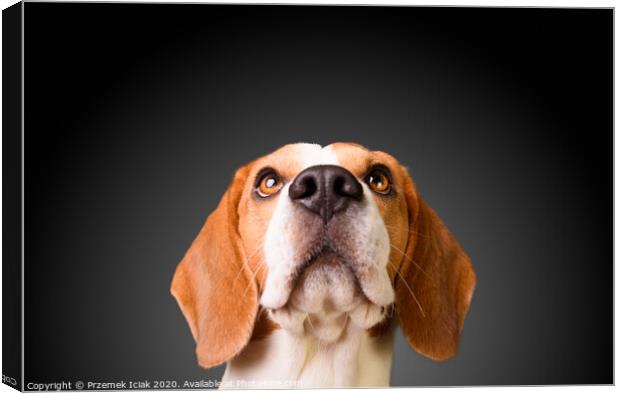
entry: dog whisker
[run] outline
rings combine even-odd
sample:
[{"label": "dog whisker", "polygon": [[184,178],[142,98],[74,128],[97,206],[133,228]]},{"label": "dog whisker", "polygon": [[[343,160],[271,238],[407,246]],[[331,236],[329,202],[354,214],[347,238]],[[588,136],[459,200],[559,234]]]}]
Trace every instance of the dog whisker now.
[{"label": "dog whisker", "polygon": [[253,281],[250,281],[243,294],[244,298],[247,294],[247,292],[251,286],[257,282],[257,277],[260,271],[266,266],[265,264],[261,264],[256,271],[257,272],[253,272]]},{"label": "dog whisker", "polygon": [[306,319],[307,319],[309,324],[313,331],[314,329],[315,331],[315,328],[312,322],[311,317],[307,312],[306,315]]},{"label": "dog whisker", "polygon": [[411,258],[408,256],[401,250],[392,244],[390,244],[390,248],[391,247],[395,250],[401,253],[403,256],[405,258],[412,263],[428,278],[433,282],[434,282],[434,279],[422,269],[422,267]]},{"label": "dog whisker", "polygon": [[425,313],[424,312],[421,304],[418,300],[413,291],[409,285],[396,268],[392,263],[393,262],[388,262],[397,270],[395,270],[398,277],[399,277],[406,287],[419,308],[421,312],[423,317],[425,317]]},{"label": "dog whisker", "polygon": [[[251,263],[252,259],[262,247],[265,236],[263,235],[261,239],[259,241],[259,246],[254,249],[250,255],[246,257],[244,256],[245,260],[247,263],[250,270],[251,272],[251,266],[250,261]],[[233,284],[237,281],[240,275],[243,270],[243,265],[242,265],[233,281]],[[256,275],[254,277],[256,280]]]},{"label": "dog whisker", "polygon": [[[414,230],[409,229],[407,232],[421,237],[426,239],[430,239],[430,237],[419,232]],[[384,223],[384,226],[401,232],[402,228],[400,228],[390,225]]]}]

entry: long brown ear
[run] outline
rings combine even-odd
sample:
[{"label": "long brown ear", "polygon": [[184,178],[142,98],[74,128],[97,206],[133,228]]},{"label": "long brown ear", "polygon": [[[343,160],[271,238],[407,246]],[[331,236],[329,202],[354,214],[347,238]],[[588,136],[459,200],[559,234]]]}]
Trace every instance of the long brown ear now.
[{"label": "long brown ear", "polygon": [[417,195],[412,181],[407,174],[407,183],[404,191],[407,200],[409,215],[409,235],[406,253],[400,268],[400,277],[396,278],[395,284],[397,313],[404,335],[411,346],[418,352],[434,360],[445,360],[455,355],[458,349],[460,335],[476,282],[476,277],[469,258],[436,213]]},{"label": "long brown ear", "polygon": [[247,168],[241,168],[236,174],[232,184],[222,198],[217,208],[209,217],[177,268],[172,282],[171,291],[187,320],[196,343],[196,352],[199,364],[206,368],[216,366],[228,360],[239,353],[249,341],[252,333],[258,306],[257,286],[243,253],[238,232],[238,216],[237,209],[241,193],[247,177]]}]

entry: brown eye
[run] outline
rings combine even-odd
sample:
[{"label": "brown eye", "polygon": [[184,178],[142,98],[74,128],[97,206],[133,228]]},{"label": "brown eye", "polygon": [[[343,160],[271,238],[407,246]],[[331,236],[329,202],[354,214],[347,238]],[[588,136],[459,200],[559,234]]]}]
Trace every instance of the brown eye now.
[{"label": "brown eye", "polygon": [[376,169],[372,170],[366,178],[366,182],[370,187],[374,191],[381,194],[385,194],[389,193],[391,189],[391,185],[390,180],[386,174],[380,170]]},{"label": "brown eye", "polygon": [[276,193],[280,190],[282,186],[282,182],[279,180],[278,176],[274,173],[268,173],[263,176],[259,182],[256,190],[259,196],[263,197],[267,197]]}]

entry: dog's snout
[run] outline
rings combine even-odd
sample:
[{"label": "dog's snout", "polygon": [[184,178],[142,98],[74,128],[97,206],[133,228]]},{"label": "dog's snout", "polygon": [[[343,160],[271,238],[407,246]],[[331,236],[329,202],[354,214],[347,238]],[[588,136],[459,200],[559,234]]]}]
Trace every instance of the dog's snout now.
[{"label": "dog's snout", "polygon": [[361,200],[363,193],[362,187],[354,175],[344,168],[336,165],[319,165],[310,167],[301,172],[294,180],[289,188],[289,196],[293,201],[302,205],[311,211],[321,216],[325,222],[329,221],[336,213],[345,209],[351,201],[357,201]]}]

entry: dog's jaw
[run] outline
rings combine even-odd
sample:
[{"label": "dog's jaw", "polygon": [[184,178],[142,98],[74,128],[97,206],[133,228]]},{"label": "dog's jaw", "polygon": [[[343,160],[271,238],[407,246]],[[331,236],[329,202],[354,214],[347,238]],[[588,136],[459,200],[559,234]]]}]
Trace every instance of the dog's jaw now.
[{"label": "dog's jaw", "polygon": [[336,254],[329,252],[321,255],[307,267],[303,271],[297,279],[294,288],[286,305],[278,309],[270,310],[270,317],[285,329],[297,335],[309,335],[314,337],[322,343],[333,343],[339,340],[348,324],[352,328],[362,331],[371,327],[380,322],[384,318],[387,309],[370,302],[363,293],[351,268]]}]

